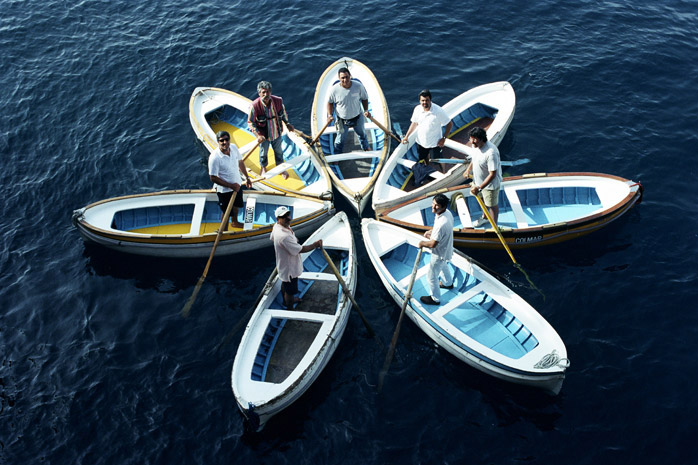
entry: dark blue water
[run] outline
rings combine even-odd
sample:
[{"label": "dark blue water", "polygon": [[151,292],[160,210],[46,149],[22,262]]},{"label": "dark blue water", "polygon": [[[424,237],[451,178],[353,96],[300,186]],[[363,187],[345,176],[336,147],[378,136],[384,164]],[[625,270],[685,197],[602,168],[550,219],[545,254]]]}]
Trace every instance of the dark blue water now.
[{"label": "dark blue water", "polygon": [[[320,2],[138,2],[5,0],[0,17],[0,137],[2,206],[0,221],[0,463],[104,464],[239,463],[521,463],[570,464],[695,463],[694,438],[698,429],[696,273],[698,100],[698,5],[697,1],[457,2],[374,1],[327,4]],[[439,348],[408,320],[403,326],[394,361],[381,394],[374,387],[385,355],[354,313],[339,348],[319,379],[295,405],[271,420],[262,434],[246,434],[230,388],[230,371],[241,332],[225,338],[247,312],[273,267],[273,249],[215,260],[189,319],[179,315],[203,270],[205,260],[144,259],[84,244],[70,222],[71,210],[108,197],[166,189],[209,187],[205,159],[188,122],[188,100],[195,86],[218,86],[253,97],[257,80],[269,80],[284,99],[293,124],[309,133],[310,106],[319,75],[333,60],[348,55],[368,64],[382,84],[393,119],[406,128],[420,89],[430,87],[438,104],[487,81],[509,80],[517,93],[516,116],[500,148],[503,159],[532,158],[509,172],[601,171],[644,183],[644,201],[612,226],[585,238],[553,247],[516,252],[517,258],[546,297],[529,288],[504,251],[472,252],[473,256],[510,280],[512,287],[543,314],[565,341],[572,363],[560,396],[554,397],[494,379],[470,368]],[[340,198],[336,207],[351,214],[360,254],[359,302],[374,329],[387,345],[400,311],[377,280],[359,236],[359,219]]]}]

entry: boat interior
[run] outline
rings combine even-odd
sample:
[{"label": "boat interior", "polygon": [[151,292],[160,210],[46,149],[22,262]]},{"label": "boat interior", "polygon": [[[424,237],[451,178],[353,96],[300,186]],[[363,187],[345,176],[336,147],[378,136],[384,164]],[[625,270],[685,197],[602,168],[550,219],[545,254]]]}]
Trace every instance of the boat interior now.
[{"label": "boat interior", "polygon": [[[570,186],[566,187],[547,187],[524,189],[504,189],[499,192],[499,215],[497,223],[500,227],[518,228],[529,227],[572,221],[598,211],[602,204],[595,188],[583,186]],[[453,194],[449,207],[454,215],[454,228],[472,227],[472,223],[483,216],[482,210],[476,199],[471,195]],[[433,226],[434,220],[434,215],[430,206],[420,209],[423,224],[427,226]],[[492,226],[487,223],[476,229],[484,229]],[[464,198],[464,202],[457,201],[458,197]],[[514,201],[510,203],[511,195]]]},{"label": "boat interior", "polygon": [[[285,180],[279,175],[273,177],[274,182],[281,185],[290,190],[301,190],[319,180],[320,174],[312,163],[310,157],[287,136],[283,134],[283,158],[285,162],[294,163],[294,159],[300,157],[300,163],[295,164],[287,170],[289,178]],[[255,140],[253,135],[247,128],[247,114],[229,105],[224,105],[206,114],[206,120],[215,133],[221,130],[229,132],[231,136],[231,143],[235,143],[236,147],[241,147]],[[245,166],[258,176],[261,170],[259,160],[259,148],[245,160]],[[267,156],[268,162],[267,171],[271,171],[275,165],[274,150],[270,147]],[[241,153],[244,157],[246,154]]]},{"label": "boat interior", "polygon": [[[475,277],[449,264],[454,281],[453,289],[441,291],[441,306],[422,306],[425,318],[446,337],[463,348],[462,344],[444,331],[444,327],[449,326],[498,353],[512,359],[520,358],[538,345],[538,340],[522,322],[490,296],[487,292],[487,285]],[[381,257],[383,264],[404,294],[408,285],[414,262],[418,252],[417,248],[403,241],[402,244],[390,250]],[[419,270],[412,289],[413,300],[429,293],[426,272],[430,257],[430,253],[424,253],[420,261]]]},{"label": "boat interior", "polygon": [[[301,275],[298,285],[302,302],[294,305],[294,309],[287,311],[289,318],[271,318],[257,352],[251,375],[252,380],[281,384],[297,366],[317,336],[322,326],[321,322],[300,318],[303,313],[326,315],[328,319],[332,319],[338,310],[337,305],[342,295],[342,291],[337,280],[306,279]],[[323,273],[331,273],[321,250],[316,249],[306,257],[303,263],[304,274]],[[344,279],[346,279],[349,263],[348,251],[325,248],[328,254]],[[269,309],[284,309],[282,293],[278,290],[270,305]],[[293,318],[294,314],[298,314],[298,318]]]},{"label": "boat interior", "polygon": [[[143,207],[117,211],[112,218],[111,229],[147,235],[178,234],[190,234],[195,208],[195,203],[183,203],[181,204]],[[248,229],[269,225],[275,223],[274,211],[280,204],[256,202],[256,196],[247,196],[244,208],[240,208],[238,212],[238,222],[251,224]],[[207,200],[204,205],[202,219],[199,229],[199,235],[215,232],[219,229],[223,214],[216,200]],[[234,228],[230,225],[228,231],[241,231],[243,228]],[[293,206],[287,206],[293,215]]]}]

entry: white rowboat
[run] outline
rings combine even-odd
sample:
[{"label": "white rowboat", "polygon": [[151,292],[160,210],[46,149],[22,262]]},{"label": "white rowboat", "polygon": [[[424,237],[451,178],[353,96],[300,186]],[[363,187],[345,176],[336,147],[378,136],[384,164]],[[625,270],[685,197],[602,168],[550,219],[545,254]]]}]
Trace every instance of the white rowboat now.
[{"label": "white rowboat", "polygon": [[[359,215],[369,200],[377,178],[388,156],[390,148],[390,137],[372,121],[366,119],[365,128],[369,143],[369,151],[363,151],[353,130],[345,132],[344,153],[334,153],[334,142],[337,133],[334,121],[324,130],[319,140],[318,154],[325,164],[334,185],[341,194],[348,199]],[[352,76],[352,81],[359,81],[365,88],[368,95],[369,109],[371,116],[385,127],[390,130],[390,117],[386,101],[380,85],[374,75],[366,65],[350,58],[341,58],[332,64],[323,72],[316,87],[311,116],[311,133],[314,138],[320,132],[327,121],[327,106],[332,88],[338,82],[338,70],[343,67],[348,67]]]},{"label": "white rowboat", "polygon": [[[601,228],[620,217],[641,200],[642,188],[640,183],[612,175],[583,173],[537,173],[504,178],[499,195],[499,215],[497,223],[502,236],[510,248],[525,248],[562,242],[588,234]],[[449,198],[454,220],[454,246],[498,249],[502,247],[499,239],[489,222],[476,227],[473,223],[484,215],[477,200],[470,192],[470,185],[453,187],[441,192]],[[383,211],[377,215],[377,219],[422,233],[433,226],[434,215],[431,210],[432,195],[427,194]]]},{"label": "white rowboat", "polygon": [[[256,142],[256,138],[248,128],[247,117],[252,101],[236,93],[223,89],[208,87],[198,87],[193,92],[190,100],[189,111],[190,122],[197,137],[210,153],[219,147],[215,134],[222,129],[228,131],[231,137],[231,144],[235,144],[243,156],[250,151]],[[260,190],[270,190],[301,194],[331,199],[331,183],[326,170],[305,142],[296,134],[284,129],[282,146],[284,162],[278,166],[274,166],[273,148],[269,147],[268,158],[269,162],[265,179],[253,184],[254,188]],[[258,147],[245,161],[246,168],[252,175],[253,180],[260,177]],[[290,175],[285,181],[281,175],[285,171]]]},{"label": "white rowboat", "polygon": [[[454,280],[454,289],[441,291],[441,305],[424,305],[418,297],[429,294],[426,273],[431,255],[426,248],[419,263],[411,299],[406,308],[406,314],[423,331],[440,346],[469,365],[488,374],[510,382],[541,388],[553,394],[559,394],[569,363],[564,343],[554,329],[533,307],[466,256],[456,251],[450,264]],[[399,227],[370,219],[363,219],[362,234],[371,261],[385,287],[398,305],[402,306],[422,236]]]},{"label": "white rowboat", "polygon": [[[238,405],[254,430],[261,429],[269,418],[286,408],[301,396],[319,375],[336,349],[346,327],[351,307],[351,300],[344,294],[336,277],[331,271],[320,249],[303,254],[304,271],[299,278],[299,288],[302,300],[293,310],[287,310],[283,303],[278,276],[273,276],[265,287],[258,305],[246,328],[235,358],[231,374],[232,388]],[[325,249],[332,258],[344,281],[352,294],[356,288],[357,279],[354,241],[346,214],[340,212],[308,238],[307,244],[322,238]]]},{"label": "white rowboat", "polygon": [[[444,110],[453,122],[451,133],[445,143],[444,158],[464,159],[464,155],[456,148],[458,143],[467,144],[469,139],[468,134],[470,129],[476,126],[485,128],[489,141],[496,145],[501,142],[513,118],[515,109],[515,95],[510,83],[502,81],[479,86],[462,94],[442,106]],[[411,134],[407,144],[398,144],[387,161],[376,182],[373,194],[372,205],[376,213],[429,192],[462,183],[462,177],[468,163],[431,163],[438,169],[430,174],[430,181],[420,186],[414,186],[412,168],[418,159],[415,141],[416,131]]]},{"label": "white rowboat", "polygon": [[[73,222],[84,239],[121,251],[134,254],[167,257],[209,257],[222,217],[216,193],[210,190],[174,190],[112,198],[100,201],[74,211]],[[292,224],[300,237],[307,236],[335,213],[331,202],[312,198],[278,193],[243,190],[244,207],[238,211],[238,221],[244,224],[244,228],[231,228],[223,233],[216,250],[216,255],[227,255],[270,246],[269,235],[275,222],[274,211],[278,206],[287,206],[293,214]]]}]

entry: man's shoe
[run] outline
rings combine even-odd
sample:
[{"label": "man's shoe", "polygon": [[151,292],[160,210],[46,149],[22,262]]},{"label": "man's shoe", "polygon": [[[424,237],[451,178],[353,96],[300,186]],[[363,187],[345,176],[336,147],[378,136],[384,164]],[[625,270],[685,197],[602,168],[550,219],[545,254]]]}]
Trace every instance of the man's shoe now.
[{"label": "man's shoe", "polygon": [[427,295],[425,296],[421,296],[420,299],[421,302],[427,305],[440,305],[440,302],[435,301],[431,296]]},{"label": "man's shoe", "polygon": [[445,289],[449,290],[454,288],[454,284],[453,283],[449,286],[444,285],[443,283],[439,282],[439,286],[441,289]]},{"label": "man's shoe", "polygon": [[479,227],[484,225],[489,222],[488,221],[486,218],[480,218],[474,222],[473,223],[473,227]]}]

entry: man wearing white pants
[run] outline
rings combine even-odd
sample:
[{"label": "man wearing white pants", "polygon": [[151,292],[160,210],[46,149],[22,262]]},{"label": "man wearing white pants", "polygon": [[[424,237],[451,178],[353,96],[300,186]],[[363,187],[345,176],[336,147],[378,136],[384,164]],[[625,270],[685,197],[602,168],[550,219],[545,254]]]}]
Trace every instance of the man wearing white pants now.
[{"label": "man wearing white pants", "polygon": [[448,209],[448,198],[442,194],[437,194],[432,200],[432,210],[435,215],[434,225],[432,229],[426,232],[424,236],[427,240],[419,241],[419,248],[426,247],[431,249],[431,258],[427,274],[427,279],[430,290],[430,295],[420,296],[420,302],[429,305],[440,305],[440,288],[453,289],[453,279],[448,263],[453,257],[453,228],[454,222],[452,214]]}]

